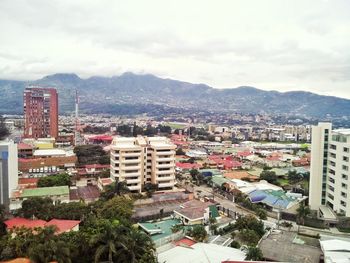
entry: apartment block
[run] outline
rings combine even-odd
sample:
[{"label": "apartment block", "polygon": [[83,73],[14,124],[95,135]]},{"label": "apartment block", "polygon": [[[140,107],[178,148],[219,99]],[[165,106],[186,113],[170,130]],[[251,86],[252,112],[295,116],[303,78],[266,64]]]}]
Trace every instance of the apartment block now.
[{"label": "apartment block", "polygon": [[0,141],[0,204],[4,204],[5,206],[9,205],[9,199],[11,195],[12,191],[16,189],[18,185],[18,159],[17,144],[11,141]]},{"label": "apartment block", "polygon": [[170,142],[166,137],[144,137],[140,136],[135,138],[117,137],[113,140],[111,150],[111,176],[113,180],[126,181],[128,187],[131,191],[138,192],[142,192],[145,184],[148,183],[157,184],[159,190],[172,190],[175,182],[175,150],[176,146]]},{"label": "apartment block", "polygon": [[29,87],[24,90],[24,117],[25,121],[24,126],[24,137],[29,138],[39,138],[50,137],[57,138],[58,134],[58,95],[56,89],[52,88]]},{"label": "apartment block", "polygon": [[334,213],[341,214],[350,217],[350,160],[350,129],[344,129],[332,130],[332,125],[329,123],[319,123],[318,126],[312,126],[311,168],[310,172],[309,203],[312,210],[317,210],[320,217],[331,220],[335,219]]}]

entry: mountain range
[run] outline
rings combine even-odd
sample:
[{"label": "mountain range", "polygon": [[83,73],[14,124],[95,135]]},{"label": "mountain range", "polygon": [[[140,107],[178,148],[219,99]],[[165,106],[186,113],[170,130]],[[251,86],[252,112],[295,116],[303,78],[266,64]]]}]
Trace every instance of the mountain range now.
[{"label": "mountain range", "polygon": [[33,85],[45,87],[55,87],[59,93],[59,109],[61,113],[71,113],[74,109],[75,90],[79,91],[80,109],[86,113],[136,114],[141,113],[195,111],[255,113],[282,114],[298,115],[308,117],[321,117],[330,116],[337,117],[350,115],[350,100],[331,96],[323,96],[308,92],[300,91],[286,92],[268,91],[246,86],[228,89],[216,89],[204,84],[194,84],[176,80],[160,78],[151,74],[141,75],[128,72],[119,76],[105,77],[96,76],[85,79],[81,78],[75,74],[57,74],[49,75],[41,79],[32,81],[0,80],[0,113],[19,114],[23,113],[23,91],[26,86]]}]

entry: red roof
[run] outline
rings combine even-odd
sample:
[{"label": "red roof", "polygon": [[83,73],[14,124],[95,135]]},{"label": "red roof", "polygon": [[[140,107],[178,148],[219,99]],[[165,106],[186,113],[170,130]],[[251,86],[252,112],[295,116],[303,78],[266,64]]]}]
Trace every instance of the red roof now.
[{"label": "red roof", "polygon": [[110,165],[108,164],[104,165],[100,164],[90,164],[83,166],[87,169],[91,169],[96,168],[94,169],[102,168],[100,169],[106,168],[110,168]]},{"label": "red roof", "polygon": [[47,222],[45,226],[49,226],[53,225],[57,227],[57,231],[56,231],[58,234],[63,233],[69,231],[75,227],[75,226],[79,225],[80,221],[78,220],[65,220],[53,219],[48,222]]},{"label": "red roof", "polygon": [[19,228],[20,227],[32,228],[39,227],[44,227],[46,223],[46,221],[42,220],[33,220],[17,217],[19,218],[15,218],[7,220],[4,222],[7,228],[10,229],[14,228],[15,227]]},{"label": "red roof", "polygon": [[88,139],[91,140],[95,140],[108,141],[112,141],[113,139],[113,137],[109,135],[95,135],[97,136],[93,136]]},{"label": "red roof", "polygon": [[202,167],[202,165],[201,164],[193,163],[194,164],[190,163],[186,163],[176,162],[176,167],[183,169],[198,169]]},{"label": "red roof", "polygon": [[102,185],[108,185],[113,183],[113,180],[110,178],[100,178]]},{"label": "red roof", "polygon": [[17,146],[19,150],[29,150],[34,148],[30,145],[25,143],[19,143]]},{"label": "red roof", "polygon": [[246,152],[237,152],[237,156],[240,157],[246,157],[251,155],[254,154],[248,151],[244,151]]},{"label": "red roof", "polygon": [[181,239],[175,242],[175,245],[178,246],[184,245],[189,246],[191,246],[197,243],[195,241],[188,238],[184,238],[182,239]]},{"label": "red roof", "polygon": [[37,184],[37,183],[39,179],[40,178],[19,178],[18,180],[18,184]]}]

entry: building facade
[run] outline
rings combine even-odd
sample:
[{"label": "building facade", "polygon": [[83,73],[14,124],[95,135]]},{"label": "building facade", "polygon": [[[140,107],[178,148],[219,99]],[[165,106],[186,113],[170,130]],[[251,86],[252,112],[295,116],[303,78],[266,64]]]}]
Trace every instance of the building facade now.
[{"label": "building facade", "polygon": [[18,157],[17,146],[14,142],[10,141],[0,141],[0,204],[4,204],[5,206],[9,205],[9,199],[11,195],[12,191],[16,189],[18,185]]},{"label": "building facade", "polygon": [[138,192],[142,192],[145,184],[149,183],[157,185],[159,191],[166,190],[171,190],[174,188],[175,180],[175,150],[176,146],[170,142],[166,137],[142,137],[140,136],[135,138],[128,138],[118,137],[113,140],[111,150],[111,176],[113,180],[126,181],[128,187],[131,191]]},{"label": "building facade", "polygon": [[29,87],[24,90],[24,117],[25,121],[24,126],[24,137],[29,138],[39,138],[50,137],[57,138],[58,134],[58,95],[56,89],[51,88]]},{"label": "building facade", "polygon": [[350,173],[349,169],[350,165],[350,129],[346,129],[332,130],[332,125],[329,123],[319,123],[318,126],[312,126],[312,133],[311,161],[310,176],[309,199],[310,209],[319,211],[319,216],[326,219],[335,219],[327,210],[328,209],[333,212],[350,217]]}]

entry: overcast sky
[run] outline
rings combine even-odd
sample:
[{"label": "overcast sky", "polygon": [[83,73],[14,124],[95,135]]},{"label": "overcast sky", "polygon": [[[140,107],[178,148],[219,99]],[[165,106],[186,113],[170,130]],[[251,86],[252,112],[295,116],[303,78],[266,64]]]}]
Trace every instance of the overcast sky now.
[{"label": "overcast sky", "polygon": [[210,1],[178,0],[169,1],[138,0],[109,1],[69,0],[0,0],[0,79],[34,80],[53,73],[73,72],[84,78],[96,75],[108,76],[119,75],[127,70],[137,73],[151,73],[161,77],[167,77],[197,83],[205,83],[216,88],[232,88],[244,85],[254,86],[261,89],[282,91],[303,90],[324,94],[350,98],[350,1],[296,0],[258,0],[254,1],[214,0]]}]

